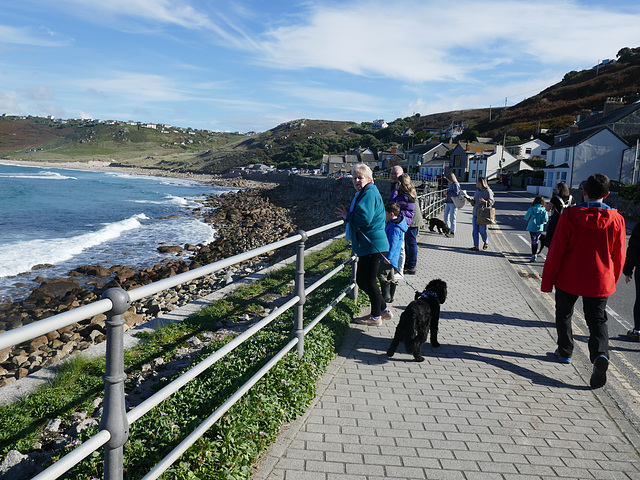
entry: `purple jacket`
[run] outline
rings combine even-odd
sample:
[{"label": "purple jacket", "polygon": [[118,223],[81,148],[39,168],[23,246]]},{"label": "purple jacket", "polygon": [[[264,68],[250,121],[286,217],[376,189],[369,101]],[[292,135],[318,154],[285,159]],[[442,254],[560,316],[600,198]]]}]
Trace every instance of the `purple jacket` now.
[{"label": "purple jacket", "polygon": [[400,207],[400,212],[399,217],[404,218],[408,226],[410,226],[412,222],[414,216],[415,208],[415,199],[411,198],[406,194],[399,194],[398,189],[393,189],[387,202],[388,203],[396,202]]}]

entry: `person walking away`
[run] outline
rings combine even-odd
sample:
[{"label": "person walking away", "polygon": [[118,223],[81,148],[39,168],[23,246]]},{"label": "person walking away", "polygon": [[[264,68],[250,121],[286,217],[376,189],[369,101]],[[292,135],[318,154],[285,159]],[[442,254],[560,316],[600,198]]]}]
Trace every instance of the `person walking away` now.
[{"label": "person walking away", "polygon": [[353,184],[356,192],[350,206],[340,205],[335,209],[336,216],[344,219],[347,227],[346,236],[347,241],[351,241],[353,251],[358,257],[356,284],[368,295],[371,305],[371,314],[354,320],[358,324],[377,326],[381,325],[383,319],[389,319],[394,316],[382,297],[377,279],[379,264],[383,254],[389,251],[389,245],[385,231],[385,221],[386,217],[383,201],[378,189],[373,182],[373,174],[370,168],[365,164],[355,164],[351,171]]},{"label": "person walking away", "polygon": [[570,363],[574,347],[572,331],[572,319],[573,309],[578,297],[582,297],[585,318],[589,331],[588,347],[590,360],[593,365],[590,386],[594,389],[604,386],[609,362],[609,341],[606,309],[608,297],[615,292],[617,282],[622,273],[625,255],[626,234],[625,221],[620,213],[603,202],[609,192],[610,180],[605,174],[593,174],[587,180],[583,189],[584,202],[565,210],[560,216],[543,270],[541,286],[541,291],[550,293],[555,285],[555,315],[558,348],[554,353],[561,363]]},{"label": "person walking away", "polygon": [[633,309],[634,327],[627,332],[627,337],[634,342],[640,342],[640,276],[638,273],[638,268],[640,265],[640,223],[637,223],[634,227],[630,236],[623,271],[626,283],[634,279],[636,296]]},{"label": "person walking away", "polygon": [[545,202],[543,196],[536,196],[526,213],[524,218],[528,221],[527,230],[529,232],[531,241],[531,250],[532,254],[530,262],[535,262],[537,257],[538,247],[539,241],[545,226],[549,219],[548,214],[545,208]]},{"label": "person walking away", "polygon": [[453,201],[453,197],[459,196],[461,191],[460,185],[457,180],[455,174],[451,172],[446,175],[446,178],[449,183],[446,193],[444,216],[445,225],[451,230],[444,235],[447,237],[454,237],[456,226],[457,208]]},{"label": "person walking away", "polygon": [[398,282],[395,278],[395,271],[398,267],[398,262],[403,241],[404,233],[407,231],[408,227],[404,218],[399,217],[400,207],[397,203],[388,203],[385,205],[386,221],[385,231],[389,244],[389,251],[385,258],[379,263],[378,278],[380,283],[383,299],[387,304],[393,303],[394,297]]},{"label": "person walking away", "polygon": [[489,187],[485,177],[479,177],[476,183],[476,188],[473,198],[467,195],[467,199],[473,205],[472,221],[473,225],[472,232],[472,237],[474,245],[468,250],[475,251],[479,251],[479,240],[481,236],[484,243],[483,246],[483,250],[488,250],[488,244],[487,225],[477,225],[477,212],[482,207],[491,207],[495,202],[493,191]]},{"label": "person walking away", "polygon": [[569,188],[565,182],[559,182],[556,187],[556,191],[546,206],[547,211],[550,216],[546,234],[542,234],[538,253],[540,253],[545,246],[549,248],[559,218],[564,209],[575,204],[575,201],[570,192]]}]

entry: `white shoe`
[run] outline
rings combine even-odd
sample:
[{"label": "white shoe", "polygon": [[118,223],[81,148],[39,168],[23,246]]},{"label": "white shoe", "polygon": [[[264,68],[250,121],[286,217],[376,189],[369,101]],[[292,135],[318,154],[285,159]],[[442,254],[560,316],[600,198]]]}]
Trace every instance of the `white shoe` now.
[{"label": "white shoe", "polygon": [[388,320],[393,318],[393,313],[388,307],[387,310],[381,313],[381,319],[384,320]]}]

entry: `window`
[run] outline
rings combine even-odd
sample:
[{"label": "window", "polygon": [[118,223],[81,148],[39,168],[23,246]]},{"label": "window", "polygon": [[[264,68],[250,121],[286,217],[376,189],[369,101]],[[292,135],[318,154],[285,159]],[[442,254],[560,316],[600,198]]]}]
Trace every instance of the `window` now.
[{"label": "window", "polygon": [[547,156],[547,150],[541,150],[541,156]]},{"label": "window", "polygon": [[565,149],[565,163],[568,163],[569,161],[569,159],[570,149],[566,148],[568,149]]},{"label": "window", "polygon": [[526,148],[525,151],[526,154],[530,155],[532,153],[532,149],[530,148]]}]

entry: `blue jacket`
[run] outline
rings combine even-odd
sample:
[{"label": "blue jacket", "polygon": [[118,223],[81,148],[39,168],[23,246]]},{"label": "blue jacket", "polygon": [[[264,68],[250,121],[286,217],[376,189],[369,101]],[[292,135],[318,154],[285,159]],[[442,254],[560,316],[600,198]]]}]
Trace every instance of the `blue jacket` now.
[{"label": "blue jacket", "polygon": [[352,241],[352,248],[355,254],[359,256],[368,255],[374,253],[384,253],[389,251],[389,243],[385,231],[386,216],[383,201],[378,189],[373,183],[368,183],[361,191],[357,192],[351,204],[350,210],[345,219],[347,226],[347,240]]},{"label": "blue jacket", "polygon": [[390,245],[390,249],[386,257],[394,268],[398,269],[398,262],[402,247],[404,238],[404,233],[408,230],[408,226],[404,218],[398,216],[396,219],[387,221],[385,228],[385,232]]},{"label": "blue jacket", "polygon": [[537,204],[531,206],[526,213],[524,219],[528,220],[527,231],[532,232],[543,232],[545,224],[549,221],[548,213],[542,204]]}]

